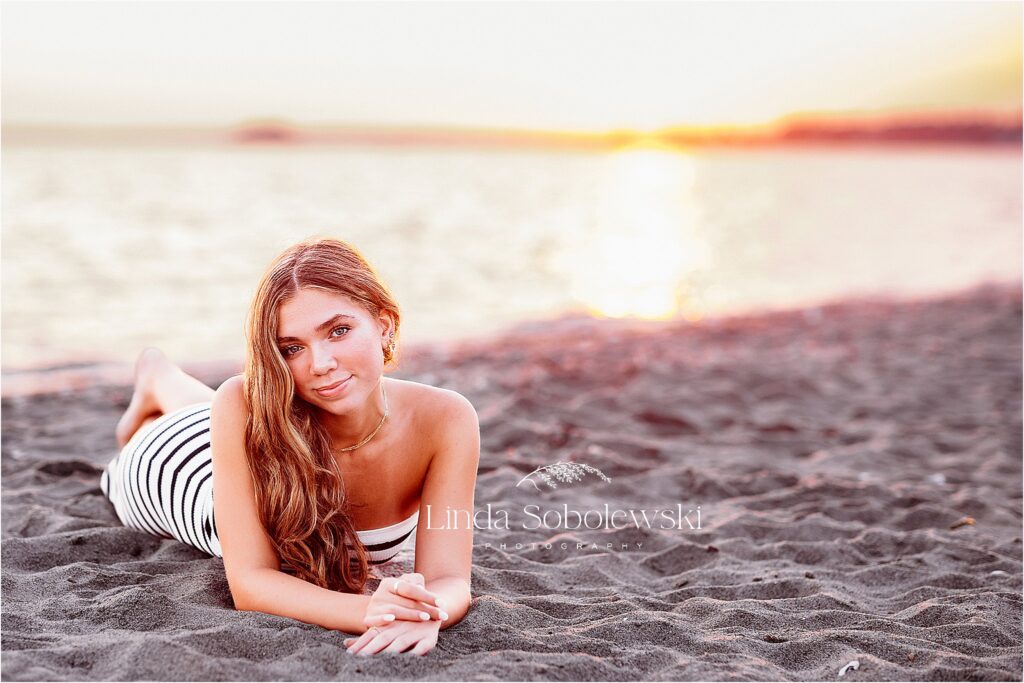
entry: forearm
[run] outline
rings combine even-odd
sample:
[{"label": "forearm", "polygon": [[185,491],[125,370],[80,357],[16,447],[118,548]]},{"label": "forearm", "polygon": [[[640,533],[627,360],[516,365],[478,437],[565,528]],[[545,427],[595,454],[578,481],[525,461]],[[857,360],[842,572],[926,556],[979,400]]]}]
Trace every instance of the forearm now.
[{"label": "forearm", "polygon": [[264,569],[247,577],[244,596],[236,601],[236,609],[262,612],[290,618],[307,623],[319,625],[325,628],[359,634],[367,629],[363,622],[370,596],[342,592],[325,589],[291,575],[271,569]]},{"label": "forearm", "polygon": [[471,595],[469,583],[460,577],[441,577],[426,581],[425,589],[436,594],[443,600],[444,608],[449,618],[441,623],[442,629],[452,626],[460,621],[469,611],[471,600]]}]

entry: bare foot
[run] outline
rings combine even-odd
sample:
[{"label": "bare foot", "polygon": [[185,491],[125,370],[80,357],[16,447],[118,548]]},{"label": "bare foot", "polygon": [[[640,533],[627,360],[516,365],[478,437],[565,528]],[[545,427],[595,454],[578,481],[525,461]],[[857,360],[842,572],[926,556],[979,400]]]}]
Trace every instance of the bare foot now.
[{"label": "bare foot", "polygon": [[156,348],[147,348],[140,353],[136,361],[134,376],[135,381],[134,390],[130,403],[124,414],[120,419],[116,428],[115,433],[119,448],[123,448],[144,422],[160,413],[159,407],[151,387],[151,381],[154,375],[161,365],[169,363],[163,352]]}]

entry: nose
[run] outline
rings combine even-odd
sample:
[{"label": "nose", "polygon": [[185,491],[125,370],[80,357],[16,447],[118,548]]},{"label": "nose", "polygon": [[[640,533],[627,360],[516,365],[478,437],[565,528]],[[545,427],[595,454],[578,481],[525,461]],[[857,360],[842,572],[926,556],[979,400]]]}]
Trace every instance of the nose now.
[{"label": "nose", "polygon": [[313,345],[310,350],[312,359],[311,363],[311,372],[316,375],[326,375],[338,367],[337,363],[333,356],[328,349],[320,345]]}]

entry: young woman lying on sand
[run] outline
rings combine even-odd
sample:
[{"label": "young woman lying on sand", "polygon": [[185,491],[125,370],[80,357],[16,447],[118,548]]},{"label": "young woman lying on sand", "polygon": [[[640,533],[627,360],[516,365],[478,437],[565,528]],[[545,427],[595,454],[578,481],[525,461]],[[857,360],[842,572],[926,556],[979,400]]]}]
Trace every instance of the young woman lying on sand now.
[{"label": "young woman lying on sand", "polygon": [[[416,529],[421,510],[472,510],[479,451],[479,427],[473,406],[456,392],[382,376],[384,368],[393,359],[400,318],[396,303],[361,256],[344,242],[323,240],[295,245],[276,259],[262,279],[248,314],[246,372],[224,382],[216,392],[181,370],[156,349],[146,349],[137,360],[134,396],[116,431],[121,451],[102,474],[101,486],[124,525],[178,540],[223,559],[234,607],[283,616],[359,635],[344,641],[353,654],[410,651],[423,656],[436,645],[439,630],[457,623],[469,610],[472,528]],[[371,564],[389,561],[415,532],[415,573],[384,579],[372,595],[363,595]]]}]

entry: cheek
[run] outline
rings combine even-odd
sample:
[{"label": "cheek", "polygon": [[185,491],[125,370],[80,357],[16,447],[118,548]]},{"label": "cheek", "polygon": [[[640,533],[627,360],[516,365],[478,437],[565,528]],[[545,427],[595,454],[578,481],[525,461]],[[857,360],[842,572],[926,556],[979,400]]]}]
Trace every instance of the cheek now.
[{"label": "cheek", "polygon": [[382,349],[376,345],[370,344],[364,350],[361,361],[363,366],[376,370],[384,365]]},{"label": "cheek", "polygon": [[354,351],[357,347],[359,356],[368,362],[372,362],[376,360],[376,356],[382,355],[382,347],[376,337],[371,335],[367,335],[359,340],[358,346],[353,345]]}]

